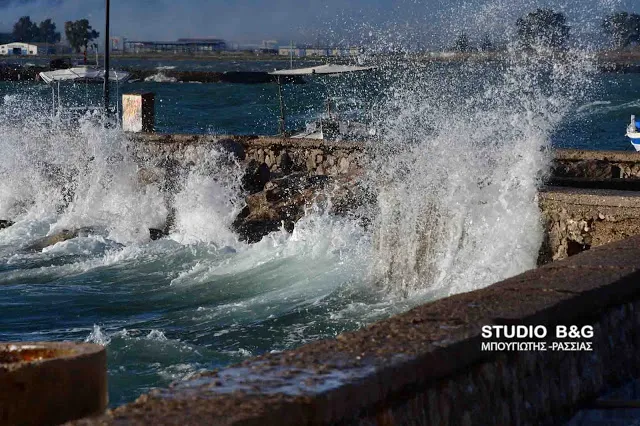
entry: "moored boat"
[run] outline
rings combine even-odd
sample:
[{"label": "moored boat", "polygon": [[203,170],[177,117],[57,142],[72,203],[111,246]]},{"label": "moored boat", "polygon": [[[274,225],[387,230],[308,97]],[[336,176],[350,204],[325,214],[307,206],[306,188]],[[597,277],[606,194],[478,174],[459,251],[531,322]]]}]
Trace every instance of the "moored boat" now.
[{"label": "moored boat", "polygon": [[632,115],[630,123],[627,128],[626,136],[630,139],[631,144],[632,144],[636,151],[640,151],[640,121],[637,121],[635,115]]}]

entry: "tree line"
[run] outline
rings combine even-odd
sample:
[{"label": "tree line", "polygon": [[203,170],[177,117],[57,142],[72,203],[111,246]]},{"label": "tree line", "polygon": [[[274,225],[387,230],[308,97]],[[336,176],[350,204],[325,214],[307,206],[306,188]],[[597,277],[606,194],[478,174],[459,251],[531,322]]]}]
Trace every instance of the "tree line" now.
[{"label": "tree line", "polygon": [[[555,49],[562,48],[567,44],[570,34],[570,28],[566,15],[547,8],[540,8],[523,16],[516,21],[516,34],[521,45],[525,48],[530,48],[536,46],[546,47]],[[622,49],[633,44],[640,44],[640,14],[624,12],[617,12],[606,16],[602,21],[601,26],[602,31],[613,43],[616,48]],[[453,50],[460,52],[469,52],[475,50],[485,51],[496,50],[488,35],[484,35],[477,50],[471,43],[467,34],[460,33],[454,43]]]},{"label": "tree line", "polygon": [[[49,18],[39,23],[33,22],[29,16],[23,16],[14,24],[12,33],[13,41],[29,43],[46,43],[53,44],[58,43],[61,39],[61,33],[57,31],[56,24]],[[90,26],[88,19],[82,19],[75,21],[67,21],[64,26],[65,36],[71,47],[79,54],[83,48],[86,52],[91,41],[99,37],[99,33]]]}]

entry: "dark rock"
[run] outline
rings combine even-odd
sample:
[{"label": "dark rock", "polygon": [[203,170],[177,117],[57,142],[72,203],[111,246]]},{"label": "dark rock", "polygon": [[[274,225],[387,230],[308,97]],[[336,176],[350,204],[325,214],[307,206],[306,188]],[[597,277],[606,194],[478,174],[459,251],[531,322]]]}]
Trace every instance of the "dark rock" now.
[{"label": "dark rock", "polygon": [[164,229],[150,228],[149,229],[150,239],[153,241],[163,238],[163,237],[167,236],[167,234]]},{"label": "dark rock", "polygon": [[265,185],[271,179],[271,173],[269,167],[264,163],[259,164],[256,160],[251,160],[247,166],[246,171],[242,179],[242,186],[247,193],[252,194],[262,191]]},{"label": "dark rock", "polygon": [[7,220],[0,220],[0,229],[4,229],[9,227],[13,225],[14,223],[14,222]]},{"label": "dark rock", "polygon": [[277,163],[279,166],[281,171],[285,174],[289,174],[293,170],[294,164],[294,163],[290,155],[285,151],[278,156]]},{"label": "dark rock", "polygon": [[315,202],[327,205],[327,200],[331,198],[332,213],[344,214],[358,206],[365,198],[360,196],[359,185],[353,180],[354,176],[344,176],[333,178],[321,175],[317,176],[309,176],[305,173],[294,173],[281,178],[271,180],[265,184],[262,191],[248,195],[246,199],[246,206],[233,223],[234,230],[239,234],[241,239],[250,242],[256,242],[266,235],[283,227],[287,232],[292,232],[296,221],[304,216],[306,208]]},{"label": "dark rock", "polygon": [[218,142],[219,145],[222,149],[230,154],[238,160],[242,162],[245,158],[245,153],[244,146],[239,142],[233,139],[223,139]]},{"label": "dark rock", "polygon": [[241,240],[251,243],[259,242],[262,238],[270,233],[280,230],[283,226],[287,232],[292,232],[294,228],[294,221],[263,220],[257,220],[245,221],[237,219],[233,224],[236,232],[241,236]]}]

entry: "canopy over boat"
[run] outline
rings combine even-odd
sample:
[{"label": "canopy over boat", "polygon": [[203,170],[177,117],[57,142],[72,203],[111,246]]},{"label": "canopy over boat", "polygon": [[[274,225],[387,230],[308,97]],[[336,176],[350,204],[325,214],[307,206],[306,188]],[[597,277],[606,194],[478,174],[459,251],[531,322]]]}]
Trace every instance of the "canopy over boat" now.
[{"label": "canopy over boat", "polygon": [[[105,71],[89,67],[72,67],[74,68],[55,70],[56,71],[41,72],[39,75],[45,83],[68,81],[103,81],[104,79]],[[109,80],[119,82],[126,82],[130,77],[130,73],[123,71],[110,70],[108,76]]]},{"label": "canopy over boat", "polygon": [[337,65],[327,64],[314,67],[301,68],[297,69],[287,69],[270,72],[271,75],[289,76],[310,75],[318,75],[337,74],[361,71],[365,71],[373,69],[375,67],[368,67],[344,65]]}]

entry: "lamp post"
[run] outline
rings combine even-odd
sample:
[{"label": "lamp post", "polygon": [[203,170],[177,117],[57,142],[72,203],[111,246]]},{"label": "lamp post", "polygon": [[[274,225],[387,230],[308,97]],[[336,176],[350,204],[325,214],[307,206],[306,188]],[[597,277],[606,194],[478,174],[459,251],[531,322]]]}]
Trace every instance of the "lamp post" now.
[{"label": "lamp post", "polygon": [[104,38],[105,42],[104,47],[104,89],[103,87],[105,115],[108,113],[109,103],[109,55],[110,39],[109,30],[110,0],[105,0],[105,29]]}]

